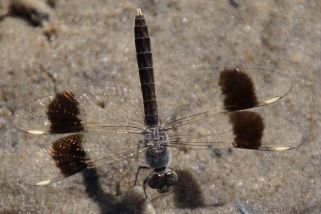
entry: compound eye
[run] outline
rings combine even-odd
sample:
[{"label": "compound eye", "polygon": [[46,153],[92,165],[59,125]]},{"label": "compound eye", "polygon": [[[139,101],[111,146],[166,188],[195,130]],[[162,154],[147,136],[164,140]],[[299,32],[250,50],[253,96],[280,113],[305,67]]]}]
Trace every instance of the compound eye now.
[{"label": "compound eye", "polygon": [[165,178],[165,184],[168,186],[172,186],[176,185],[178,180],[178,176],[177,176],[176,172],[172,171],[168,171],[167,173],[166,171]]},{"label": "compound eye", "polygon": [[149,177],[148,182],[148,186],[149,184],[150,188],[155,189],[161,189],[164,185],[165,183],[165,179],[164,174],[160,173],[156,174],[153,174]]}]

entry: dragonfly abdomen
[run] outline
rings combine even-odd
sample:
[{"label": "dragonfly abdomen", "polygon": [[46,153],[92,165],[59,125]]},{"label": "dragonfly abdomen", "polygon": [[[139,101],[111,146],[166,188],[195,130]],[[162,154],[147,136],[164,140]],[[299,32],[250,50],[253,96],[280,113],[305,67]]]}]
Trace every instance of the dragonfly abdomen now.
[{"label": "dragonfly abdomen", "polygon": [[148,30],[145,19],[140,10],[138,10],[138,13],[135,19],[135,37],[136,55],[139,71],[141,86],[142,95],[143,95],[144,106],[145,122],[147,126],[153,127],[158,125],[158,114],[156,96],[155,89],[153,63],[151,49],[151,44],[149,35]]}]

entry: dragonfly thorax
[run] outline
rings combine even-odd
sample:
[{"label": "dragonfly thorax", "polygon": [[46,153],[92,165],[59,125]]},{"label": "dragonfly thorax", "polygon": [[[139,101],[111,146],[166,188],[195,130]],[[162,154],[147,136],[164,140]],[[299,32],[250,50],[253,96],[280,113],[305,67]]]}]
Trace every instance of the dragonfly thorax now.
[{"label": "dragonfly thorax", "polygon": [[152,127],[147,130],[144,134],[144,138],[143,143],[145,148],[147,148],[146,152],[145,153],[145,157],[147,162],[150,166],[152,168],[156,168],[167,167],[167,166],[169,162],[169,151],[167,145],[167,138],[166,134],[164,130],[158,127]]}]

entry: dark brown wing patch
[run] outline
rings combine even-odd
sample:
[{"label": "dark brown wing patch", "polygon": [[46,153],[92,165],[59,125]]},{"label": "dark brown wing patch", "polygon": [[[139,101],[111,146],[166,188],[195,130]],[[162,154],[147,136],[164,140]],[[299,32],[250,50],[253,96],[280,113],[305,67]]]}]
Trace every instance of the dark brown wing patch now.
[{"label": "dark brown wing patch", "polygon": [[259,149],[262,143],[261,141],[263,136],[264,126],[263,118],[257,113],[256,112],[246,111],[239,111],[237,112],[232,112],[230,115],[230,121],[233,127],[233,132],[235,137],[234,140],[234,144],[233,146],[237,148],[250,149],[255,149],[253,150]]},{"label": "dark brown wing patch", "polygon": [[254,84],[250,77],[245,73],[237,69],[227,69],[229,70],[224,70],[220,73],[219,82],[219,86],[221,87],[221,91],[224,96],[224,103],[225,109],[229,111],[233,111],[245,109],[255,107],[258,103],[255,93]]},{"label": "dark brown wing patch", "polygon": [[83,150],[82,144],[83,136],[80,134],[74,134],[76,135],[72,135],[62,138],[61,138],[54,142],[50,151],[50,155],[54,160],[57,166],[65,177],[69,176],[81,171],[86,168],[88,167],[88,160],[89,160],[84,149]]},{"label": "dark brown wing patch", "polygon": [[58,93],[51,103],[49,104],[47,114],[49,120],[51,123],[50,133],[69,133],[83,131],[84,129],[80,119],[78,117],[80,113],[79,104],[74,95],[71,91],[65,91],[62,93]]}]

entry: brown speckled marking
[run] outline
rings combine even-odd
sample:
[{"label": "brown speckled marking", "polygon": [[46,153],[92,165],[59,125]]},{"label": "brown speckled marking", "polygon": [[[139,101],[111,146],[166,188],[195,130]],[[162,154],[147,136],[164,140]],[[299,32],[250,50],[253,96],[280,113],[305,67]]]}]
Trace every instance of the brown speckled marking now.
[{"label": "brown speckled marking", "polygon": [[82,145],[83,136],[80,134],[76,134],[74,135],[69,136],[62,138],[61,138],[54,142],[50,151],[50,155],[54,160],[57,166],[65,177],[69,176],[81,171],[89,166],[87,164],[88,159],[86,153],[83,148]]},{"label": "brown speckled marking", "polygon": [[51,123],[50,132],[53,133],[69,133],[83,131],[84,129],[80,119],[77,117],[80,113],[79,108],[78,109],[79,104],[75,97],[73,93],[69,91],[65,91],[62,93],[58,93],[51,103],[48,105],[48,109],[47,114],[48,118]]},{"label": "brown speckled marking", "polygon": [[240,111],[238,112],[234,112],[230,114],[230,121],[233,127],[233,132],[235,136],[233,146],[237,148],[250,149],[255,149],[253,150],[259,149],[262,143],[261,140],[263,136],[264,126],[263,120],[262,118],[258,113],[249,111]]},{"label": "brown speckled marking", "polygon": [[258,103],[255,93],[254,84],[250,77],[245,73],[237,69],[229,69],[221,72],[219,79],[219,86],[221,87],[221,91],[224,96],[224,105],[226,110],[231,111],[240,110],[255,107]]}]

